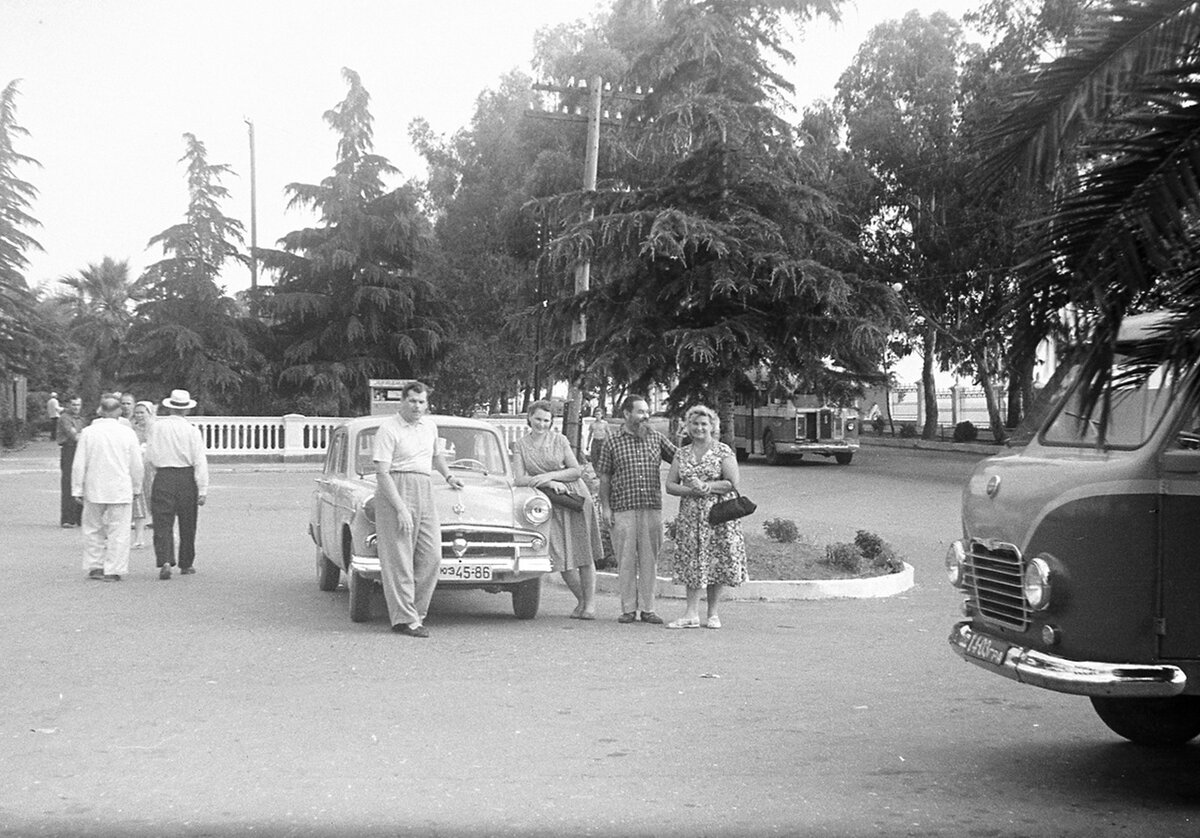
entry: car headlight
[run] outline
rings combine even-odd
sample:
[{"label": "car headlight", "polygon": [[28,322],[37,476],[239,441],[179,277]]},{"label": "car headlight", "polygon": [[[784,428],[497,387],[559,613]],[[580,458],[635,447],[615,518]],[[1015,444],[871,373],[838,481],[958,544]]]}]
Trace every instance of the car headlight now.
[{"label": "car headlight", "polygon": [[524,503],[523,512],[526,519],[531,523],[537,525],[543,524],[550,519],[552,509],[549,501],[543,494],[537,493],[528,498]]},{"label": "car headlight", "polygon": [[1039,556],[1029,561],[1023,575],[1023,592],[1026,600],[1031,608],[1036,611],[1043,611],[1049,607],[1052,594],[1052,575],[1049,563],[1043,557]]},{"label": "car headlight", "polygon": [[365,518],[374,526],[376,519],[375,497],[373,496],[365,502],[363,506],[363,513]]},{"label": "car headlight", "polygon": [[962,541],[956,540],[949,547],[945,559],[945,566],[949,583],[956,588],[962,588],[965,575],[966,551]]}]

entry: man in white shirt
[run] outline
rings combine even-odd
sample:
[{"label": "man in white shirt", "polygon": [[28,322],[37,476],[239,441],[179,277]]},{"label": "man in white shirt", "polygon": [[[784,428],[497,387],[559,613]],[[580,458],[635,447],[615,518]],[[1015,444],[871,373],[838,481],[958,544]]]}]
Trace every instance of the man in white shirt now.
[{"label": "man in white shirt", "polygon": [[84,541],[84,567],[88,579],[118,582],[128,571],[132,504],[133,496],[141,493],[144,469],[140,446],[135,433],[118,422],[122,407],[117,399],[105,396],[100,403],[101,416],[80,433],[71,473],[72,497],[83,506],[81,524]]},{"label": "man in white shirt", "polygon": [[393,631],[413,637],[424,638],[430,636],[423,623],[438,578],[441,556],[441,533],[431,482],[431,472],[436,469],[453,489],[461,489],[464,482],[451,474],[443,456],[436,446],[437,426],[426,414],[428,389],[422,382],[412,381],[404,386],[397,416],[381,424],[376,434],[373,455],[377,473],[378,501],[376,520],[382,582]]},{"label": "man in white shirt", "polygon": [[205,505],[208,486],[208,468],[205,447],[200,431],[186,420],[185,415],[197,405],[187,390],[176,389],[162,403],[169,413],[155,420],[149,432],[146,447],[146,459],[155,470],[150,498],[150,508],[154,529],[153,542],[160,579],[169,580],[176,561],[174,533],[176,518],[179,524],[178,564],[181,576],[195,573],[195,537],[199,506]]}]

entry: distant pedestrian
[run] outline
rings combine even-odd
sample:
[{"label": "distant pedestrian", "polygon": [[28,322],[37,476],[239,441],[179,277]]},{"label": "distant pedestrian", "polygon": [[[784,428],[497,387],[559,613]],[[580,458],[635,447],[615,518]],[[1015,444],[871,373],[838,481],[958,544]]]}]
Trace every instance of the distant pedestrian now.
[{"label": "distant pedestrian", "polygon": [[136,400],[134,394],[127,392],[120,392],[119,396],[121,407],[121,414],[119,418],[122,424],[132,428],[132,421]]},{"label": "distant pedestrian", "polygon": [[188,422],[184,416],[197,405],[187,390],[176,389],[162,403],[169,415],[155,419],[148,434],[146,459],[155,471],[150,496],[150,508],[154,531],[153,541],[160,580],[171,579],[171,568],[176,564],[175,521],[179,523],[178,565],[182,576],[195,573],[195,538],[199,506],[205,505],[208,488],[208,467],[204,443],[199,430]]},{"label": "distant pedestrian", "polygon": [[663,621],[654,611],[658,556],[662,542],[662,495],[660,462],[674,460],[676,448],[665,436],[649,427],[649,405],[643,396],[628,396],[622,406],[624,424],[608,436],[602,447],[596,469],[600,483],[600,497],[603,519],[611,528],[611,536],[618,563],[618,580],[622,612],[617,622],[630,624],[637,619],[640,609],[642,622],[661,625]]},{"label": "distant pedestrian", "polygon": [[84,539],[84,568],[89,579],[117,582],[128,572],[132,500],[142,492],[143,461],[136,435],[131,429],[120,424],[121,406],[117,399],[106,397],[100,403],[101,416],[81,432],[72,468],[72,496],[82,507],[82,531]]},{"label": "distant pedestrian", "polygon": [[46,403],[46,425],[51,441],[55,441],[57,434],[57,424],[58,418],[62,411],[56,392],[51,392]]},{"label": "distant pedestrian", "polygon": [[57,441],[60,447],[60,525],[64,528],[73,528],[80,525],[82,509],[72,496],[72,470],[79,437],[84,427],[82,412],[82,398],[75,396],[67,398],[67,408],[58,416],[57,429]]},{"label": "distant pedestrian", "polygon": [[142,494],[134,497],[132,515],[134,532],[133,549],[142,549],[145,545],[145,529],[150,517],[149,498],[153,480],[153,469],[145,455],[149,432],[155,418],[157,409],[155,403],[148,401],[138,401],[135,405],[131,422],[138,439],[145,463]]}]

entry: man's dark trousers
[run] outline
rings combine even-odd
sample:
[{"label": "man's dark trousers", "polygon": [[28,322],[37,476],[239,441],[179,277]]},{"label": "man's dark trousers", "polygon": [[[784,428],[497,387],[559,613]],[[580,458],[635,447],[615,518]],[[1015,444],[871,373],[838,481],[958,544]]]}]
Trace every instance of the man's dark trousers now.
[{"label": "man's dark trousers", "polygon": [[175,548],[174,529],[176,517],[179,523],[179,547],[178,564],[181,569],[192,567],[195,559],[195,538],[198,508],[198,494],[193,468],[189,467],[158,468],[153,479],[150,505],[154,530],[153,541],[157,567],[175,564]]},{"label": "man's dark trousers", "polygon": [[76,442],[66,442],[60,446],[60,484],[61,492],[60,515],[60,524],[80,526],[82,517],[82,505],[76,502],[72,495],[72,473],[73,463],[77,446]]}]

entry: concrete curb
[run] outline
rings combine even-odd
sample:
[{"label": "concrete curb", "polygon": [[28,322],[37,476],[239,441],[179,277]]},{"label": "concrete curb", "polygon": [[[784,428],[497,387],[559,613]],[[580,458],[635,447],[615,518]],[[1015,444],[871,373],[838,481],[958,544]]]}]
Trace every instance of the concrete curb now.
[{"label": "concrete curb", "polygon": [[950,452],[989,456],[1010,450],[1001,445],[982,443],[959,443],[917,439],[905,439],[862,435],[859,439],[861,446],[869,446]]},{"label": "concrete curb", "polygon": [[[722,600],[769,602],[778,601],[854,598],[879,598],[891,596],[908,590],[915,585],[914,570],[910,564],[904,562],[904,570],[898,573],[859,579],[762,581],[749,581],[735,588],[726,588]],[[687,595],[684,586],[674,584],[669,577],[658,577],[655,596],[681,600]],[[597,571],[596,592],[615,594],[619,593],[616,573]],[[548,575],[553,583],[565,587],[558,572]]]}]

